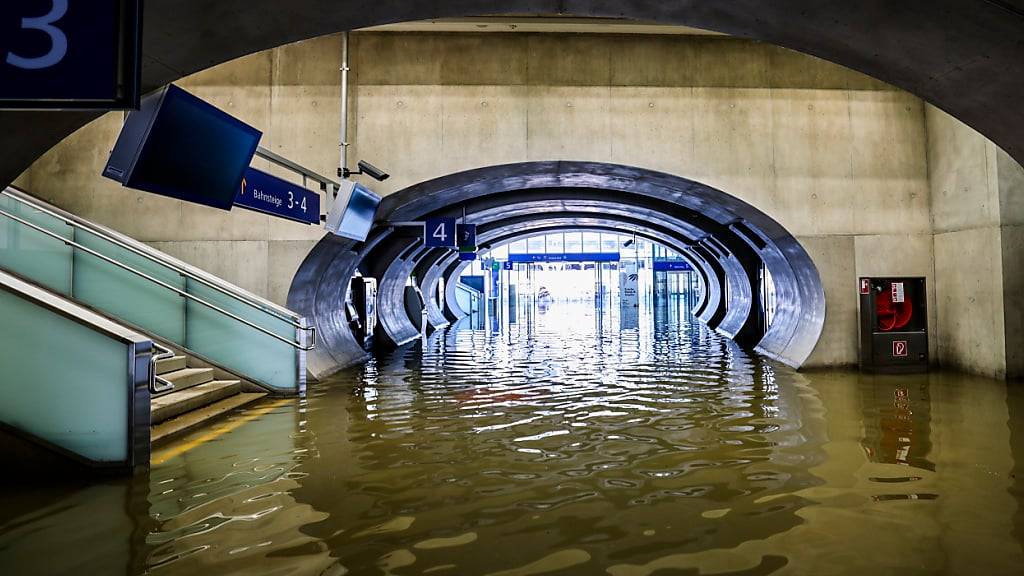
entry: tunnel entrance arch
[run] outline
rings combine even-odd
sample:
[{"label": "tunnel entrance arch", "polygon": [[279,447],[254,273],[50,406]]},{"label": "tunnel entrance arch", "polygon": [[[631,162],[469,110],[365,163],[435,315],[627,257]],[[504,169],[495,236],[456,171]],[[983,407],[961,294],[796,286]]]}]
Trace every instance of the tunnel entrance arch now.
[{"label": "tunnel entrance arch", "polygon": [[[986,135],[1019,161],[1024,159],[1024,113],[1017,104],[1024,87],[1024,8],[1019,0],[907,0],[898,3],[882,0],[854,3],[835,0],[650,2],[646,0],[451,0],[439,2],[379,2],[375,0],[291,0],[283,10],[278,0],[149,0],[146,4],[142,68],[143,92],[152,91],[186,76],[236,58],[305,39],[382,24],[490,14],[555,15],[636,20],[688,26],[771,43],[852,68],[918,95]],[[0,159],[0,184],[8,184],[47,150],[97,116],[96,112],[0,112],[0,142],[5,153]]]},{"label": "tunnel entrance arch", "polygon": [[[357,272],[377,278],[380,285],[378,305],[382,335],[394,345],[404,344],[418,335],[404,308],[404,287],[417,270],[418,280],[451,277],[454,270],[450,252],[423,247],[421,229],[396,224],[440,216],[467,217],[467,221],[478,224],[481,246],[508,237],[556,227],[609,227],[651,235],[690,258],[707,278],[716,278],[720,289],[702,305],[701,317],[725,336],[742,341],[763,354],[798,368],[806,361],[820,337],[825,317],[825,296],[816,266],[798,241],[771,217],[725,192],[689,179],[639,168],[604,163],[559,161],[518,163],[471,170],[420,183],[386,197],[368,241],[360,243],[327,236],[310,252],[293,279],[288,299],[289,307],[310,319],[317,326],[318,346],[308,361],[313,376],[321,378],[368,357],[352,336],[344,311],[348,284]],[[751,327],[758,324],[752,303],[759,287],[761,266],[769,270],[778,296],[774,323],[753,339]]]}]

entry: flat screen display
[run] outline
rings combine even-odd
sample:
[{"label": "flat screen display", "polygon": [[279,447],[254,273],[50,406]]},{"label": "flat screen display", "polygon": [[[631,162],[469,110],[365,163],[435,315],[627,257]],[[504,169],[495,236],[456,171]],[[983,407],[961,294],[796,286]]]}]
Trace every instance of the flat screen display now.
[{"label": "flat screen display", "polygon": [[377,211],[381,202],[381,197],[360,184],[349,181],[344,181],[342,190],[328,218],[328,230],[337,235],[359,241],[365,241],[374,223]]},{"label": "flat screen display", "polygon": [[172,85],[144,100],[142,110],[129,115],[103,175],[121,182],[124,186],[230,211],[240,188],[243,177],[251,162],[262,135],[260,131],[181,89]]}]

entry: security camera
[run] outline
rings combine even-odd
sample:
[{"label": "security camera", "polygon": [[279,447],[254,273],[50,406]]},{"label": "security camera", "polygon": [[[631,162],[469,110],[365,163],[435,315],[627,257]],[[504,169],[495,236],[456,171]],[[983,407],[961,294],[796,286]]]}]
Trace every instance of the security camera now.
[{"label": "security camera", "polygon": [[379,181],[384,181],[388,179],[390,175],[377,168],[365,161],[360,160],[358,165],[360,172],[364,173]]},{"label": "security camera", "polygon": [[365,174],[377,180],[382,182],[388,179],[390,175],[379,169],[366,161],[360,160],[358,163],[359,170],[354,172],[346,168],[339,169],[339,176],[347,178],[353,175]]}]

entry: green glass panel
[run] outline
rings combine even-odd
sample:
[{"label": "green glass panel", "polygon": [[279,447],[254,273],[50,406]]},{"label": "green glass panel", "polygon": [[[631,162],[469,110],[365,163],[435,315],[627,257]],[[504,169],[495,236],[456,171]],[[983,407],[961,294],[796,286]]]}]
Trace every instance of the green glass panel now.
[{"label": "green glass panel", "polygon": [[4,290],[0,290],[0,318],[4,319],[0,333],[0,366],[4,367],[0,381],[0,421],[93,461],[114,463],[127,461],[128,455],[128,410],[130,389],[129,374],[130,357],[128,345]]},{"label": "green glass panel", "polygon": [[[74,257],[74,273],[73,296],[76,300],[132,325],[146,332],[180,345],[184,345],[185,331],[185,311],[184,298],[175,292],[140,276],[111,264],[80,250]],[[177,272],[162,264],[156,263],[86,231],[79,230],[76,235],[77,241],[84,246],[180,290],[185,288],[185,281]]]},{"label": "green glass panel", "polygon": [[[62,295],[69,295],[72,281],[72,248],[63,242],[0,214],[0,267]],[[0,209],[67,239],[73,239],[72,229],[60,220],[18,202],[9,197],[0,195]]]},{"label": "green glass panel", "polygon": [[[227,369],[261,384],[283,392],[294,393],[298,390],[297,374],[298,370],[296,349],[291,346],[223,314],[195,302],[187,303],[187,338],[186,347]],[[295,328],[289,323],[267,312],[256,309],[193,280],[188,280],[189,293],[270,331],[290,341],[295,340]]]}]

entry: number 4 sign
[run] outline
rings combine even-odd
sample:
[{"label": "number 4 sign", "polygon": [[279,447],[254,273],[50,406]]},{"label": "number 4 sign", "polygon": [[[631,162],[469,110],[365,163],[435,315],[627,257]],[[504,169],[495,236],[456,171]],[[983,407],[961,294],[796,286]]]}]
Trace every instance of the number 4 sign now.
[{"label": "number 4 sign", "polygon": [[456,248],[458,239],[456,233],[456,218],[433,218],[426,220],[424,229],[425,235],[424,241],[426,246],[430,247],[449,248]]}]

